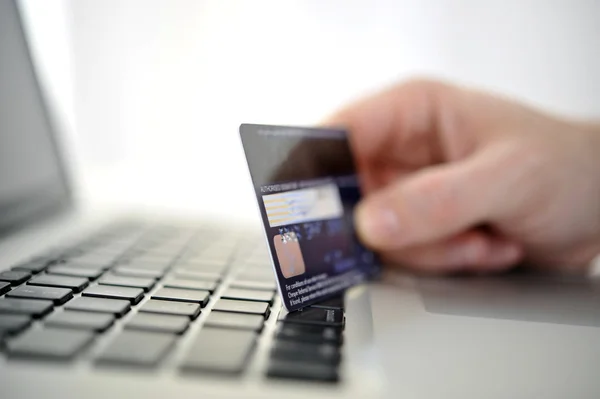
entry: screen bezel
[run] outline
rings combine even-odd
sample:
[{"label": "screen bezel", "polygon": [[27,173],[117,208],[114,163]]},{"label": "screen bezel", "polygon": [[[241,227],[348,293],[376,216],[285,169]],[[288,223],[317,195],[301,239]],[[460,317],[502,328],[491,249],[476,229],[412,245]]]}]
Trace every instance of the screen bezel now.
[{"label": "screen bezel", "polygon": [[70,180],[57,138],[56,125],[48,106],[48,101],[40,83],[40,78],[33,59],[29,39],[23,23],[24,14],[17,0],[8,0],[8,7],[13,7],[14,14],[17,18],[18,34],[22,39],[26,54],[25,65],[30,69],[31,75],[34,80],[33,85],[35,91],[34,95],[38,97],[42,110],[42,117],[46,126],[57,168],[59,172],[59,178],[33,190],[18,196],[6,203],[0,205],[0,239],[6,236],[6,234],[37,221],[58,214],[72,206],[72,193]]}]

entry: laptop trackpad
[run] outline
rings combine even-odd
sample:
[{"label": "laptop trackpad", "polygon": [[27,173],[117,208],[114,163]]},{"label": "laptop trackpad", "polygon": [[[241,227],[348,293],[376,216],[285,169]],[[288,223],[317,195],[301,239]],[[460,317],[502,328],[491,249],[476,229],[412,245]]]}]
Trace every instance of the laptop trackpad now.
[{"label": "laptop trackpad", "polygon": [[600,327],[600,283],[585,279],[561,278],[545,275],[527,273],[495,277],[460,277],[440,279],[418,279],[418,286],[427,312],[454,315],[574,325]]}]

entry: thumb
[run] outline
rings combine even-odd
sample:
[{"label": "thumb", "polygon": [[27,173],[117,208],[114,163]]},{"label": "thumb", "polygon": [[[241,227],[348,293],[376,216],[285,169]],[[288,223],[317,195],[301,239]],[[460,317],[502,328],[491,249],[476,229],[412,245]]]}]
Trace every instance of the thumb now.
[{"label": "thumb", "polygon": [[497,206],[502,206],[502,195],[498,195],[501,185],[497,175],[500,171],[486,154],[480,154],[460,161],[426,168],[412,175],[405,177],[365,198],[357,207],[355,216],[358,235],[366,245],[378,250],[394,250],[439,240],[486,221],[497,211]]}]

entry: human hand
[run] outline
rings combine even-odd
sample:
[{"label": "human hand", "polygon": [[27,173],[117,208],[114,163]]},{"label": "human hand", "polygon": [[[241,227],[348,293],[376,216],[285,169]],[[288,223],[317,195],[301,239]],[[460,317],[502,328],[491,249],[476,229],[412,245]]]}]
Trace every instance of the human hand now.
[{"label": "human hand", "polygon": [[452,272],[463,271],[486,272],[506,270],[522,261],[538,266],[583,271],[592,259],[600,253],[600,131],[592,126],[558,119],[501,98],[437,82],[415,81],[399,85],[343,109],[328,120],[327,124],[348,127],[365,197],[355,212],[358,235],[366,245],[380,252],[386,261],[425,272]]}]

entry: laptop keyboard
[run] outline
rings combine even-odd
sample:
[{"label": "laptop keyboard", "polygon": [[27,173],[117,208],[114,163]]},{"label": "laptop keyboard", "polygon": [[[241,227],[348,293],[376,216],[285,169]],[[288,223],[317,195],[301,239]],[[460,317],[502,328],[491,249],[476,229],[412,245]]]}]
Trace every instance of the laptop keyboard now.
[{"label": "laptop keyboard", "polygon": [[[345,320],[343,298],[335,298],[293,313],[281,312],[269,260],[262,244],[235,239],[220,232],[159,225],[118,224],[103,230],[77,244],[57,249],[0,273],[0,351],[8,357],[68,361],[82,357],[101,336],[117,328],[118,332],[100,351],[93,351],[92,362],[104,365],[125,365],[145,368],[158,366],[180,340],[193,330],[190,346],[177,368],[187,373],[207,372],[240,376],[251,361],[266,320],[277,318],[270,354],[264,373],[266,377],[338,382]],[[206,314],[200,328],[193,328],[201,314]]]}]

